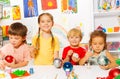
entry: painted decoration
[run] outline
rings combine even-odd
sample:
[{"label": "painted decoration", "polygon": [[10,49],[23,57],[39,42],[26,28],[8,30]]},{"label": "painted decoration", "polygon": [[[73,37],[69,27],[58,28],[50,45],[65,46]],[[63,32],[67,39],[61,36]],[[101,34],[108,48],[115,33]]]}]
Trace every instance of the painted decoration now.
[{"label": "painted decoration", "polygon": [[3,6],[10,6],[10,0],[0,0],[0,4],[3,4]]},{"label": "painted decoration", "polygon": [[62,3],[62,12],[65,13],[77,13],[77,0],[62,0],[61,5]]},{"label": "painted decoration", "polygon": [[20,7],[16,5],[17,6],[13,6],[12,8],[12,12],[13,20],[20,20],[21,18]]},{"label": "painted decoration", "polygon": [[2,19],[9,19],[10,17],[10,9],[11,11],[10,7],[4,7],[3,10],[3,14]]},{"label": "painted decoration", "polygon": [[56,9],[57,9],[57,1],[55,0],[41,0],[42,6],[42,10],[43,10]]},{"label": "painted decoration", "polygon": [[8,31],[9,25],[5,25],[1,26],[2,28],[2,34],[3,40],[8,40]]},{"label": "painted decoration", "polygon": [[58,36],[58,40],[59,39],[64,41],[60,41],[60,48],[64,48],[63,47],[69,44],[67,40],[66,34],[67,36],[67,31],[63,28],[64,27],[58,24],[54,24],[54,27],[52,29],[53,34],[56,36]]},{"label": "painted decoration", "polygon": [[24,6],[24,17],[33,17],[38,16],[38,11],[37,0],[23,0]]}]

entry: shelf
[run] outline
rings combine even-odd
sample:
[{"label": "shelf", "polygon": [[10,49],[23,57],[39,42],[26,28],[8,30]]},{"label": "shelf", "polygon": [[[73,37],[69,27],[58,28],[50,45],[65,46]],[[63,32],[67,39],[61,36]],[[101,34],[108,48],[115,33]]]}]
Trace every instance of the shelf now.
[{"label": "shelf", "polygon": [[106,32],[106,34],[110,35],[115,34],[120,34],[120,32]]},{"label": "shelf", "polygon": [[120,50],[115,50],[117,51],[113,50],[115,51],[110,51],[108,52],[115,53],[113,52],[117,53],[120,53]]},{"label": "shelf", "polygon": [[116,16],[120,15],[120,10],[113,10],[109,11],[104,11],[98,12],[94,12],[94,16]]}]

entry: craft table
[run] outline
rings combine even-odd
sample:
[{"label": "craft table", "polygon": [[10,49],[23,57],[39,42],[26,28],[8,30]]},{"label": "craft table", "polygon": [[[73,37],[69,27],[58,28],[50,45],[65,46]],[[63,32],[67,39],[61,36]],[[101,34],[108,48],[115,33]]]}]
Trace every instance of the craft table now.
[{"label": "craft table", "polygon": [[[34,73],[29,76],[24,77],[20,78],[14,78],[17,79],[67,79],[65,72],[63,69],[63,68],[58,69],[55,67],[53,66],[55,65],[43,66],[38,66],[28,65],[30,66],[26,66],[18,69],[29,71],[27,72],[29,72],[30,67],[31,68],[33,68],[34,72]],[[97,79],[97,77],[107,77],[109,70],[104,70],[99,68],[101,67],[98,66],[73,66],[73,71],[77,74],[78,78],[79,79]],[[6,78],[3,79],[10,79],[9,75],[8,73]],[[15,70],[17,69],[12,69]]]}]

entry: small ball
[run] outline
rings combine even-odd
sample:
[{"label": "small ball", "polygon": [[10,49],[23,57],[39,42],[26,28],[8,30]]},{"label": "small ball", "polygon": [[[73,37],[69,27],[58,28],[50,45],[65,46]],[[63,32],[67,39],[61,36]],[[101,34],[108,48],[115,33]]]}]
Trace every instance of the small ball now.
[{"label": "small ball", "polygon": [[55,58],[53,63],[56,68],[61,68],[62,64],[62,60],[58,58]]},{"label": "small ball", "polygon": [[7,55],[5,58],[5,59],[8,63],[12,63],[14,58],[12,55]]},{"label": "small ball", "polygon": [[108,65],[110,61],[109,60],[107,57],[102,55],[103,56],[99,56],[97,60],[98,64],[104,66]]},{"label": "small ball", "polygon": [[73,68],[73,65],[69,62],[65,62],[63,65],[63,67],[64,71],[68,71],[71,72]]}]

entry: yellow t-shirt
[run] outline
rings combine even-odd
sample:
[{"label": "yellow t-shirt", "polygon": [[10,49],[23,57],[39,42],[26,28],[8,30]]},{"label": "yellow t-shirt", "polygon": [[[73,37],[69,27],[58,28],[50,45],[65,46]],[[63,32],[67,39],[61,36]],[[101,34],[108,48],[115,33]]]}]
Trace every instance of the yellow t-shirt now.
[{"label": "yellow t-shirt", "polygon": [[[54,49],[51,45],[52,41],[52,37],[48,38],[49,39],[43,38],[41,35],[39,39],[40,41],[40,48],[37,55],[34,60],[34,64],[37,65],[52,65],[53,63],[54,57],[54,53],[55,51],[59,51],[59,47],[60,49],[58,38],[54,36],[54,42],[55,40]],[[37,35],[33,37],[32,41],[32,45],[35,46],[35,45],[37,41],[36,42],[37,36]]]}]

